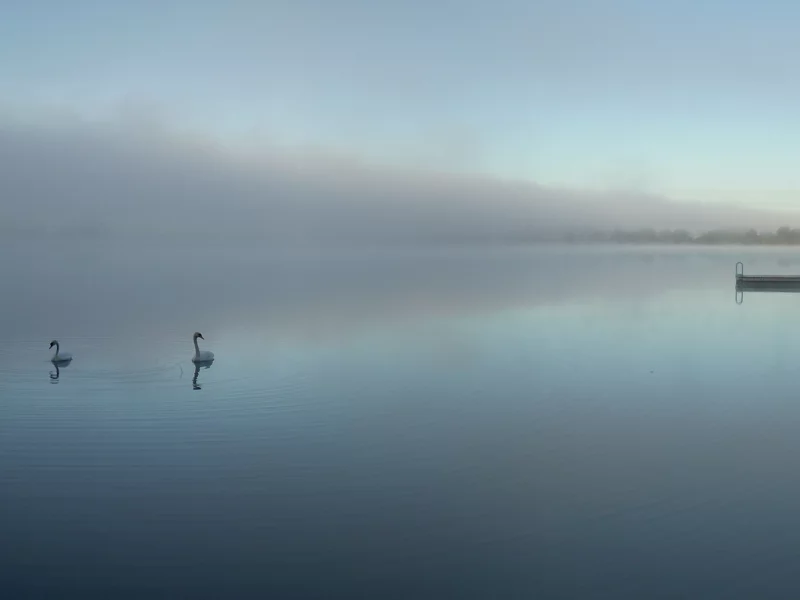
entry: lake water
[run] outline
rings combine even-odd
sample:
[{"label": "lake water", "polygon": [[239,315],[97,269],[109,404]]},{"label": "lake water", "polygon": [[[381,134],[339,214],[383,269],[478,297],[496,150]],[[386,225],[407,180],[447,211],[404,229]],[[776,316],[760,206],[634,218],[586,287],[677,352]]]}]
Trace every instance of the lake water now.
[{"label": "lake water", "polygon": [[[800,550],[800,474],[800,294],[748,293],[736,304],[733,265],[741,259],[747,272],[800,272],[800,252],[788,249],[674,248],[397,249],[324,252],[276,251],[245,244],[192,246],[120,242],[73,243],[66,254],[53,244],[3,243],[0,252],[0,598],[397,598],[759,598],[792,596]],[[217,356],[213,367],[194,373],[191,336],[197,329]],[[54,337],[76,358],[56,374],[47,346]]]}]

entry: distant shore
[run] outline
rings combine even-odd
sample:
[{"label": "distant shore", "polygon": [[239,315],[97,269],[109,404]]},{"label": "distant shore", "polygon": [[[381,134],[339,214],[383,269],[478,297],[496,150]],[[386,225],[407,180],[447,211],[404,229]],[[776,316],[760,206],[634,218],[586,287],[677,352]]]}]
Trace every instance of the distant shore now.
[{"label": "distant shore", "polygon": [[[774,231],[740,230],[714,230],[697,233],[682,229],[651,229],[600,231],[556,231],[528,230],[504,233],[483,234],[479,232],[456,234],[445,234],[410,232],[410,234],[399,233],[389,236],[380,236],[372,232],[355,232],[351,235],[334,234],[305,237],[305,241],[312,245],[365,244],[390,245],[402,244],[437,245],[524,245],[555,244],[584,245],[588,244],[722,246],[742,245],[753,246],[800,246],[800,229],[783,226]],[[63,227],[48,230],[0,227],[0,241],[48,239],[62,239],[92,241],[132,239],[169,240],[174,242],[189,241],[201,238],[206,242],[222,243],[228,240],[242,242],[262,242],[279,245],[290,241],[292,237],[277,236],[257,231],[242,232],[160,231],[113,231],[100,227]]]},{"label": "distant shore", "polygon": [[630,231],[568,233],[562,236],[562,241],[575,243],[585,242],[596,243],[607,242],[612,243],[657,244],[725,245],[800,245],[800,229],[795,229],[785,226],[774,231],[760,232],[753,229],[743,230],[714,230],[698,233],[692,233],[684,229],[670,230],[645,229]]}]

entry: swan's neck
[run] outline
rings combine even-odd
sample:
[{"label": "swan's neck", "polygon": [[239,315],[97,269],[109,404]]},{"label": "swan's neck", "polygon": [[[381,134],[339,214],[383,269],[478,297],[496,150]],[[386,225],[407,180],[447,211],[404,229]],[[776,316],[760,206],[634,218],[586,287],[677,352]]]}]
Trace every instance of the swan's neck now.
[{"label": "swan's neck", "polygon": [[55,345],[56,349],[54,357],[59,355],[59,344],[57,341]]},{"label": "swan's neck", "polygon": [[198,344],[198,338],[194,338],[194,345],[196,353],[196,355],[199,355],[200,352]]}]

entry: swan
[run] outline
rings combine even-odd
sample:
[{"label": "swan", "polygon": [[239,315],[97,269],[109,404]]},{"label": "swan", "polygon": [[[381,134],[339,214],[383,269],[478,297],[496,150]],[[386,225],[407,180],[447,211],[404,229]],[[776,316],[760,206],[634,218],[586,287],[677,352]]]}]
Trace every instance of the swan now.
[{"label": "swan", "polygon": [[53,340],[50,344],[49,348],[56,347],[55,353],[51,359],[51,362],[56,363],[63,363],[68,362],[72,360],[72,355],[69,353],[60,353],[60,346],[58,340]]},{"label": "swan", "polygon": [[195,332],[193,336],[193,340],[195,349],[195,354],[191,361],[194,363],[205,363],[210,362],[214,360],[214,356],[213,352],[209,351],[201,351],[198,346],[198,339],[204,339],[203,335],[199,332]]}]

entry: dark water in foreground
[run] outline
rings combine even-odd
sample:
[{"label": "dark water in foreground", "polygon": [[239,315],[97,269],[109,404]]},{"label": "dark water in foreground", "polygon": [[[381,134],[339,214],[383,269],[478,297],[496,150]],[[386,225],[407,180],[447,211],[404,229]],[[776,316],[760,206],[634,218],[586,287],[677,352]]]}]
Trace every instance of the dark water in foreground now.
[{"label": "dark water in foreground", "polygon": [[[73,246],[68,253],[36,245],[2,247],[0,264],[0,598],[17,598],[722,598],[793,597],[800,550],[800,294],[746,294],[741,305],[735,304],[733,264],[741,258],[748,272],[800,272],[800,255],[791,250],[715,249],[641,249],[429,250],[301,255],[238,247],[89,246]],[[201,330],[218,360],[193,379],[191,333]],[[47,346],[54,336],[76,359],[56,375]]]}]

